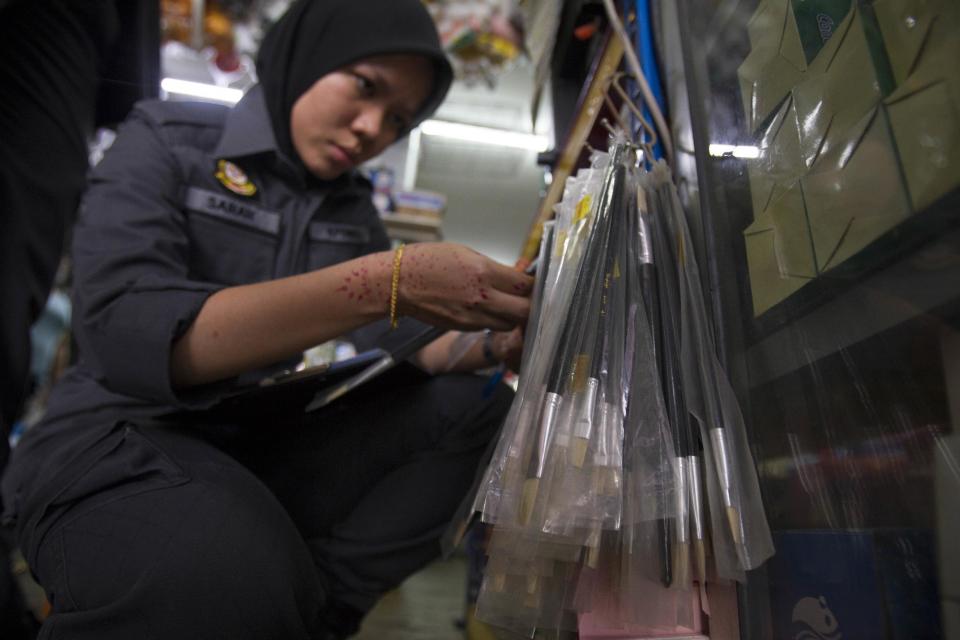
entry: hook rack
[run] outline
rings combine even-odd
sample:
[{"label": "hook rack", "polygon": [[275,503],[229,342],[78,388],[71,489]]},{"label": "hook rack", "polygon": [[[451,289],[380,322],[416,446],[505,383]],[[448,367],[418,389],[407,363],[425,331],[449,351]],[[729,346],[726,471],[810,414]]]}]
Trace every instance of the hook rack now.
[{"label": "hook rack", "polygon": [[[643,151],[645,161],[651,164],[654,157],[653,148],[657,143],[659,139],[655,129],[643,114],[642,110],[621,84],[624,79],[635,79],[632,75],[621,71],[615,71],[605,80],[603,95],[604,102],[610,110],[623,134],[637,149]],[[624,121],[619,110],[610,95],[611,88],[620,97],[623,106],[627,108],[640,125],[639,134],[640,130],[645,134],[641,142],[631,129]],[[604,118],[600,123],[613,133],[610,123]]]}]

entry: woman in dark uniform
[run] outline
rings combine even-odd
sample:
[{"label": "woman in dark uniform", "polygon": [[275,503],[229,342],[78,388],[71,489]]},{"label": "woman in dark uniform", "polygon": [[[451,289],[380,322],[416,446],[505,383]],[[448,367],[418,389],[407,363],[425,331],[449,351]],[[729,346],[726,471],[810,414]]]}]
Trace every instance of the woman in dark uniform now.
[{"label": "woman in dark uniform", "polygon": [[[484,399],[482,378],[466,374],[428,375],[408,365],[311,414],[264,406],[244,417],[225,419],[209,409],[245,381],[288,366],[304,349],[387,317],[400,315],[448,328],[510,330],[526,318],[530,279],[457,244],[426,243],[391,252],[365,182],[353,169],[413,128],[438,106],[451,82],[451,71],[438,42],[434,26],[419,0],[298,0],[267,36],[258,59],[259,85],[232,109],[203,104],[148,102],[137,106],[91,179],[74,236],[75,334],[81,356],[53,393],[46,418],[23,437],[3,481],[4,516],[53,606],[40,637],[89,638],[337,638],[351,635],[378,597],[438,555],[438,539],[466,491],[511,399],[503,388]],[[459,362],[464,371],[507,356],[506,339],[476,347]],[[425,348],[415,359],[426,370],[444,369],[452,340],[448,335]]]}]

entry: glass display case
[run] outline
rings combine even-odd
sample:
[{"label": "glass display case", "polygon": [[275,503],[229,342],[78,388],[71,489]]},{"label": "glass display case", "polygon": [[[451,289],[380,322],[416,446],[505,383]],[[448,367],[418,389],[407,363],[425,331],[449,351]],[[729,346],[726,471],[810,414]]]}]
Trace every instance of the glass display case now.
[{"label": "glass display case", "polygon": [[949,0],[682,0],[661,16],[662,53],[679,151],[676,167],[693,225],[697,230],[720,345],[743,406],[777,554],[740,589],[741,636],[747,638],[946,638],[960,635],[960,553],[953,541],[960,533],[960,435],[960,173],[960,5]]}]

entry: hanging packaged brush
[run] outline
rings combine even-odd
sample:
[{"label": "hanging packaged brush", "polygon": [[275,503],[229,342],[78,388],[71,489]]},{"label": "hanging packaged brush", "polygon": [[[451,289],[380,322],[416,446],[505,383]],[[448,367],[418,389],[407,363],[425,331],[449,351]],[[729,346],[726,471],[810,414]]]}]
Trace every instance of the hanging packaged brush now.
[{"label": "hanging packaged brush", "polygon": [[663,214],[663,237],[676,266],[680,313],[679,318],[681,375],[686,393],[691,429],[691,467],[699,464],[700,454],[694,442],[700,441],[713,550],[713,566],[719,578],[745,580],[744,572],[757,567],[774,553],[773,544],[763,507],[756,473],[738,403],[729,381],[717,358],[712,327],[708,320],[699,273],[688,228],[670,170],[663,162],[658,162],[650,176],[651,189]]},{"label": "hanging packaged brush", "polygon": [[[499,444],[482,482],[474,504],[484,522],[509,525],[529,519],[527,514],[521,514],[522,497],[525,485],[528,497],[534,495],[532,484],[526,479],[539,479],[545,469],[548,446],[553,435],[552,429],[544,430],[538,428],[546,393],[550,367],[560,343],[560,324],[556,320],[570,308],[573,285],[582,263],[583,253],[593,230],[603,168],[607,163],[606,154],[598,154],[593,160],[593,166],[568,182],[565,198],[558,206],[556,221],[550,225],[542,243],[537,279],[542,289],[535,304],[538,308],[537,323],[527,328],[521,378],[515,400],[506,419]],[[539,448],[531,445],[539,440]]]},{"label": "hanging packaged brush", "polygon": [[640,623],[650,631],[694,628],[699,611],[693,593],[710,578],[741,578],[773,552],[736,400],[716,357],[688,232],[668,169],[661,162],[650,174],[637,167],[633,147],[620,141],[606,154],[594,154],[591,167],[568,180],[554,220],[544,227],[518,392],[473,506],[493,528],[486,574],[478,599],[477,618],[532,636],[537,629],[576,629],[578,617],[588,613],[618,624]]},{"label": "hanging packaged brush", "polygon": [[[583,567],[598,567],[602,547],[621,526],[623,507],[623,433],[626,410],[624,341],[627,332],[624,211],[633,192],[632,153],[627,145],[614,145],[608,157],[595,156],[592,172],[569,183],[554,226],[545,234],[541,254],[551,251],[538,324],[526,337],[533,342],[521,385],[488,478],[486,496],[477,500],[484,508],[484,519],[495,524],[487,574],[478,604],[478,617],[515,628],[564,627],[575,621],[577,577]],[[519,466],[508,458],[519,455]],[[521,469],[519,476],[506,470]]]}]

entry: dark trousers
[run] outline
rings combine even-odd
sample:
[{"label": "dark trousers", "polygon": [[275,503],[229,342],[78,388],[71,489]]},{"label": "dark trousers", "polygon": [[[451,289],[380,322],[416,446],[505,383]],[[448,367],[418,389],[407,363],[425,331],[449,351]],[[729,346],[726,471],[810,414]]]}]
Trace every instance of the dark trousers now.
[{"label": "dark trousers", "polygon": [[40,513],[19,514],[32,522],[20,543],[34,572],[50,598],[54,612],[44,623],[40,638],[94,639],[276,639],[349,637],[379,597],[439,555],[439,538],[473,481],[481,458],[509,408],[512,393],[503,385],[489,398],[481,398],[485,379],[469,375],[425,376],[406,367],[321,411],[300,419],[227,428],[194,426],[120,425],[99,445],[98,453]]}]

